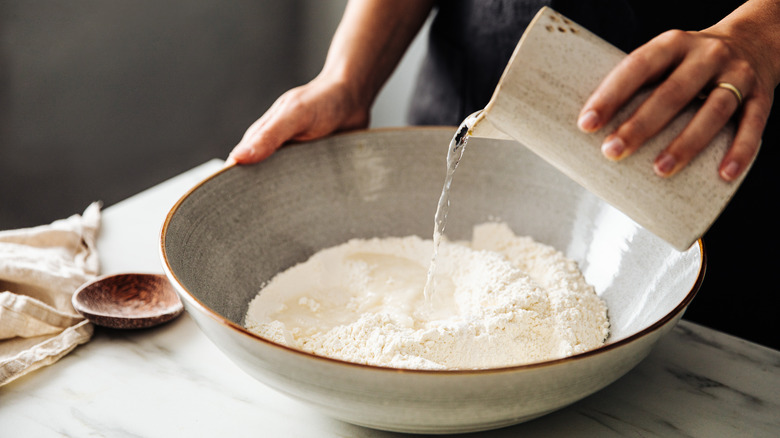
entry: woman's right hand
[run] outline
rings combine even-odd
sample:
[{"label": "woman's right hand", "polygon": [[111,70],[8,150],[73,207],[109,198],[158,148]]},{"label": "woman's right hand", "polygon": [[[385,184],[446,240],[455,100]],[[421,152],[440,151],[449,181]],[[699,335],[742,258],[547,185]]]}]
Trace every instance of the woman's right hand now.
[{"label": "woman's right hand", "polygon": [[267,112],[249,127],[241,140],[232,151],[227,160],[227,164],[250,164],[264,160],[283,144],[289,141],[303,141],[319,138],[338,131],[364,128],[368,126],[370,110],[370,102],[364,102],[352,93],[347,84],[323,76],[319,76],[309,83],[287,91],[269,108]]}]

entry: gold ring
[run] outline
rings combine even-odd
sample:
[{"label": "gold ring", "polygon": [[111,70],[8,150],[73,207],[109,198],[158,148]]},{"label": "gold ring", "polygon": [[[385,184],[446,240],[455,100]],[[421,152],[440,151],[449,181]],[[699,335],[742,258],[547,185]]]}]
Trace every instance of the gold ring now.
[{"label": "gold ring", "polygon": [[742,106],[743,100],[743,96],[739,89],[735,86],[729,83],[725,82],[721,82],[716,85],[717,88],[722,88],[730,91],[735,97],[737,99],[738,107]]}]

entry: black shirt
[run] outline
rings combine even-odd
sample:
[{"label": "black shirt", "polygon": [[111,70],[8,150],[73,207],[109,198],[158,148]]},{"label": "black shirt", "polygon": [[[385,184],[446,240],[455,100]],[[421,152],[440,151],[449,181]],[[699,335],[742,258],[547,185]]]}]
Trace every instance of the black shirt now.
[{"label": "black shirt", "polygon": [[428,52],[421,69],[409,115],[409,122],[418,125],[458,125],[467,115],[485,107],[524,30],[542,6],[549,6],[628,53],[653,37],[668,29],[698,30],[711,26],[738,6],[742,2],[717,0],[708,1],[632,0],[444,0],[437,3],[437,9],[431,29]]}]

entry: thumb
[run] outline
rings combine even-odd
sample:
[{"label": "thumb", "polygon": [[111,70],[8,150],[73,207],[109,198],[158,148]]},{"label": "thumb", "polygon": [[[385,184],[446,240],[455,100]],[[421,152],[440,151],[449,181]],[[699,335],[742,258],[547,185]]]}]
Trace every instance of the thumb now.
[{"label": "thumb", "polygon": [[300,129],[298,121],[293,117],[282,117],[276,110],[257,120],[246,132],[241,140],[231,152],[228,158],[228,163],[249,164],[260,162],[268,157],[283,144],[297,135]]}]

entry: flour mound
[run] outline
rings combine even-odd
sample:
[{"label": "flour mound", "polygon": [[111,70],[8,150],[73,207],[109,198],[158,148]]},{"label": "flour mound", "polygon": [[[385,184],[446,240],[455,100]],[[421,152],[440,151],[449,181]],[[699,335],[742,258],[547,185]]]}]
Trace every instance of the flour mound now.
[{"label": "flour mound", "polygon": [[517,237],[505,224],[489,223],[475,226],[472,242],[441,242],[433,293],[427,300],[422,293],[432,252],[432,241],[415,237],[356,240],[318,252],[307,261],[279,274],[265,286],[250,304],[245,321],[248,329],[274,342],[323,356],[359,363],[398,368],[423,369],[478,369],[510,366],[555,359],[590,350],[603,344],[609,333],[607,307],[584,278],[575,263],[553,248],[536,242],[528,237]]}]

